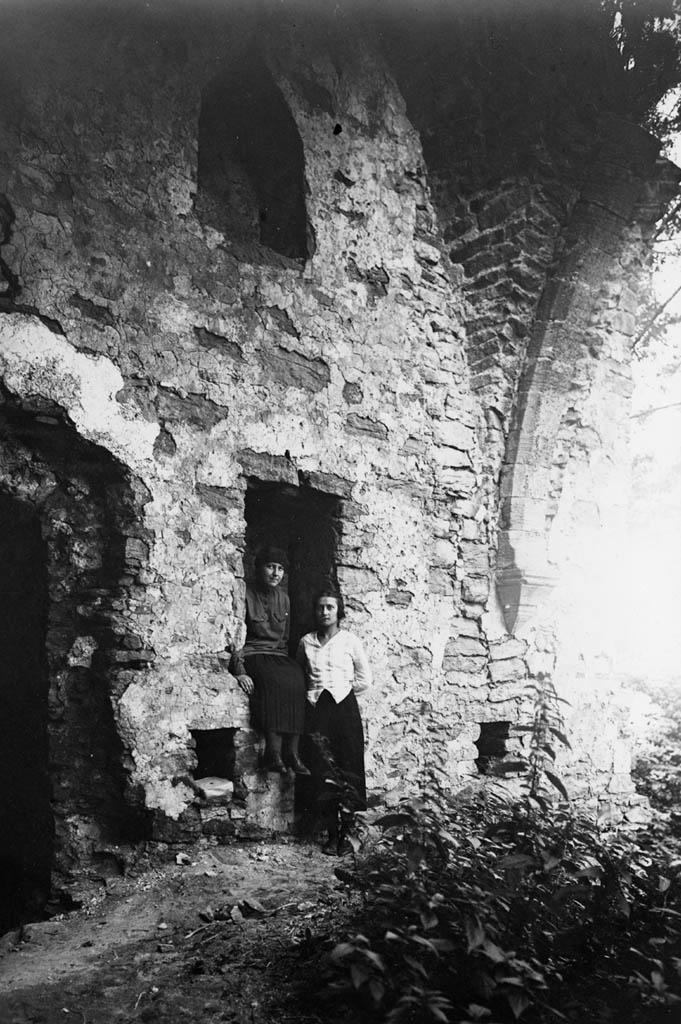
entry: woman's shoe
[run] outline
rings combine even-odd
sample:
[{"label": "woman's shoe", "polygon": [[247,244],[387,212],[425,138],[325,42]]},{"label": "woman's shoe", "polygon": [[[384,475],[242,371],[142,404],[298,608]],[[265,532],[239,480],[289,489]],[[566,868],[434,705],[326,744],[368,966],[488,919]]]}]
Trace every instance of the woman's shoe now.
[{"label": "woman's shoe", "polygon": [[310,776],[311,772],[303,762],[297,757],[291,756],[288,761],[288,766],[294,771],[296,775],[306,776]]},{"label": "woman's shoe", "polygon": [[268,772],[284,774],[288,771],[281,757],[275,754],[265,758],[263,764],[263,769]]}]

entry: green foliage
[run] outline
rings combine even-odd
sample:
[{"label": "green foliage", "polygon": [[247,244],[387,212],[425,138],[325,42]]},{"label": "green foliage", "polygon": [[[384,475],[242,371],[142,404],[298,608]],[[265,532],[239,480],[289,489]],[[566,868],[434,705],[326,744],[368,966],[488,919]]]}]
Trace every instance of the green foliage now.
[{"label": "green foliage", "polygon": [[557,744],[570,748],[560,707],[565,699],[559,697],[550,678],[540,673],[535,679],[530,679],[525,686],[526,696],[533,706],[532,720],[528,725],[514,725],[514,734],[526,738],[527,750],[518,752],[514,759],[501,761],[493,774],[504,775],[511,772],[520,774],[526,809],[528,813],[532,808],[544,810],[548,809],[557,793],[565,799],[569,799],[565,786],[555,770]]},{"label": "green foliage", "polygon": [[679,128],[679,109],[664,117],[654,107],[664,95],[678,84],[680,73],[679,48],[679,20],[675,0],[603,0],[602,8],[611,25],[611,36],[618,50],[626,88],[626,101],[645,118],[649,128],[659,136],[668,135]]},{"label": "green foliage", "polygon": [[331,957],[334,992],[349,1001],[360,1020],[398,1022],[509,1022],[517,1020],[605,1020],[649,1021],[651,1010],[666,1013],[681,1003],[678,924],[681,915],[673,873],[623,836],[602,837],[595,823],[560,807],[528,815],[526,805],[511,805],[487,797],[471,803],[409,803],[375,823],[380,835],[369,852],[356,866],[352,879],[365,895],[365,906],[353,933],[335,947]]},{"label": "green foliage", "polygon": [[673,835],[681,836],[681,697],[676,686],[666,688],[658,688],[650,693],[660,708],[660,715],[654,723],[645,745],[637,754],[632,772],[632,776],[639,792],[648,798],[652,807],[669,816],[669,827]]},{"label": "green foliage", "polygon": [[363,855],[355,858],[353,871],[338,874],[363,894],[363,905],[352,930],[330,955],[328,980],[337,1007],[346,1005],[355,1021],[394,1024],[511,1024],[515,1021],[625,1022],[637,1024],[668,1020],[681,1009],[680,858],[653,833],[636,836],[602,832],[595,821],[570,809],[565,788],[555,771],[556,743],[567,745],[558,697],[549,678],[541,677],[527,684],[534,703],[531,721],[518,731],[525,739],[525,753],[501,765],[522,776],[512,800],[496,782],[471,801],[438,799],[432,795],[408,802],[372,823]]}]

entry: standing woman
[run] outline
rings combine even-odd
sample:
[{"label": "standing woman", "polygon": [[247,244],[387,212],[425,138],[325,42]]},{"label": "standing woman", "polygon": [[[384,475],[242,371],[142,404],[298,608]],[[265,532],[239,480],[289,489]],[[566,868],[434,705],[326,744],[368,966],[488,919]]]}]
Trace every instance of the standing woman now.
[{"label": "standing woman", "polygon": [[345,830],[354,811],[366,809],[366,788],[364,762],[364,736],[361,718],[355,694],[370,688],[372,680],[370,667],[362,642],[357,636],[341,627],[344,611],[342,596],[331,587],[319,593],[314,604],[316,630],[305,635],[299,643],[297,659],[304,668],[307,684],[308,716],[306,731],[312,735],[314,753],[313,757],[312,800],[320,811],[320,825],[328,830],[328,839],[323,848],[326,853],[342,852]]},{"label": "standing woman", "polygon": [[281,548],[267,547],[258,552],[256,559],[256,583],[246,588],[246,638],[244,647],[232,655],[230,670],[250,699],[252,724],[266,739],[264,768],[269,771],[285,773],[289,767],[298,775],[310,775],[309,771],[299,758],[298,748],[305,717],[305,679],[300,665],[288,656],[290,617],[290,604],[288,595],[280,586],[288,566],[287,556]]}]

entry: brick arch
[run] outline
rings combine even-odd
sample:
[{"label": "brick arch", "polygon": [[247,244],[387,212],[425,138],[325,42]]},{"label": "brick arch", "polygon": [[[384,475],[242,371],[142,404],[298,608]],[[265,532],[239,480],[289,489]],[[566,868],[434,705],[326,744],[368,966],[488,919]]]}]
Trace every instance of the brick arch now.
[{"label": "brick arch", "polygon": [[[589,170],[588,178],[564,231],[562,253],[544,289],[532,327],[507,441],[501,478],[498,556],[496,578],[497,590],[508,632],[518,631],[532,616],[557,581],[557,568],[550,559],[549,532],[562,497],[565,468],[572,456],[581,450],[586,457],[600,446],[603,421],[587,410],[596,381],[599,393],[613,395],[612,416],[619,416],[625,430],[630,389],[629,356],[635,325],[640,264],[625,266],[617,259],[632,248],[632,228],[645,234],[661,215],[676,183],[676,170],[665,161],[657,161],[660,143],[636,125],[614,119],[603,122],[600,149]],[[657,180],[655,189],[648,182]]]},{"label": "brick arch", "polygon": [[[41,820],[39,864],[35,866],[20,842],[13,851],[13,870],[26,894],[13,913],[34,918],[50,894],[50,877],[54,894],[67,894],[76,868],[110,858],[110,845],[145,833],[145,823],[127,779],[127,755],[115,725],[112,700],[125,686],[130,672],[147,669],[154,656],[135,633],[134,602],[148,554],[140,513],[147,496],[145,490],[113,455],[81,437],[60,409],[50,402],[20,402],[6,397],[0,408],[0,509],[5,531],[22,550],[16,553],[0,542],[0,560],[16,565],[12,573],[22,583],[26,605],[34,620],[23,646],[31,651],[33,677],[22,671],[20,651],[9,655],[15,665],[14,682],[3,691],[19,730],[30,734],[39,764],[21,763],[21,748],[5,735],[13,753],[4,761],[5,779],[0,770],[0,796],[15,787],[12,803],[18,807],[39,799]],[[24,557],[30,569],[30,584],[16,569]],[[11,638],[5,637],[3,649],[7,657]]]}]

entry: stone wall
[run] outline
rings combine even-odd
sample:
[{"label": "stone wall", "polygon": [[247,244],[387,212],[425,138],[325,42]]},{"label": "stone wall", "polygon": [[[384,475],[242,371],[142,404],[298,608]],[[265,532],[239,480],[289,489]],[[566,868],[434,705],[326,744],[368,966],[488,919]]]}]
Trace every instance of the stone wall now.
[{"label": "stone wall", "polygon": [[[558,688],[573,749],[558,759],[570,792],[609,815],[639,817],[639,804],[628,775],[628,700],[619,700],[621,660],[617,658],[629,580],[625,570],[630,482],[629,427],[632,349],[638,308],[649,285],[649,246],[656,222],[678,188],[679,169],[659,157],[659,141],[624,116],[616,101],[600,109],[583,101],[593,75],[591,47],[599,32],[581,33],[582,69],[569,60],[576,24],[539,6],[530,13],[520,10],[517,20],[452,16],[461,29],[455,47],[458,74],[451,77],[452,43],[427,24],[415,40],[390,39],[393,64],[411,118],[422,136],[434,201],[455,279],[461,283],[471,384],[483,416],[481,489],[489,514],[490,561],[496,588],[483,623],[489,648],[488,730],[506,720],[508,753],[520,742],[511,725],[526,718],[523,696],[534,679],[548,676]],[[598,88],[602,100],[608,92],[608,59],[602,50],[603,71]],[[519,61],[519,52],[533,52],[533,62]],[[415,55],[428,49],[427,68]]]},{"label": "stone wall", "polygon": [[[434,785],[456,790],[478,775],[480,750],[505,750],[528,708],[522,681],[559,663],[562,651],[581,651],[554,591],[544,593],[528,634],[500,614],[493,588],[499,508],[503,537],[525,526],[517,511],[528,496],[539,501],[542,565],[573,567],[555,539],[593,528],[591,487],[599,480],[598,530],[608,532],[620,494],[602,468],[620,459],[633,288],[644,248],[642,232],[666,202],[653,143],[636,135],[636,166],[614,229],[597,240],[599,275],[572,348],[546,339],[586,275],[601,208],[573,172],[585,150],[604,159],[584,127],[571,160],[548,159],[546,179],[506,173],[473,186],[457,175],[428,112],[411,111],[404,64],[346,21],[301,27],[204,13],[202,21],[111,22],[20,19],[6,31],[0,164],[3,219],[0,371],[6,402],[0,489],[25,504],[35,503],[48,551],[68,532],[71,546],[46,558],[49,773],[59,837],[57,867],[63,877],[89,853],[104,856],[125,835],[173,842],[286,829],[292,822],[292,784],[257,771],[258,737],[249,730],[247,701],[228,672],[226,650],[243,639],[244,581],[269,524],[291,553],[294,615],[301,632],[309,621],[307,574],[334,574],[347,598],[348,622],[369,648],[377,681],[364,701],[369,787],[379,803]],[[233,742],[235,799],[208,807],[194,791],[197,734],[213,730]],[[525,416],[541,386],[534,371],[549,354],[556,372],[547,422]],[[100,749],[104,813],[80,786],[84,750]],[[524,604],[538,564],[531,558],[507,562],[504,548],[498,567],[518,570]],[[597,790],[622,773],[612,761],[615,736],[605,763],[588,768]],[[583,497],[584,522],[555,533],[566,507],[575,508],[572,487]],[[58,464],[63,500],[35,502],[32,489],[49,490]],[[547,449],[535,466],[519,457],[526,435]],[[83,715],[74,717],[63,677],[86,693]],[[242,106],[260,130],[247,144],[236,141],[244,121]],[[228,131],[219,139],[215,109],[224,109]],[[576,278],[566,267],[584,258]]]}]

